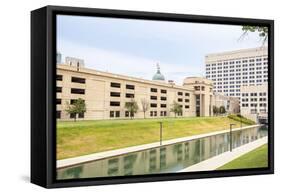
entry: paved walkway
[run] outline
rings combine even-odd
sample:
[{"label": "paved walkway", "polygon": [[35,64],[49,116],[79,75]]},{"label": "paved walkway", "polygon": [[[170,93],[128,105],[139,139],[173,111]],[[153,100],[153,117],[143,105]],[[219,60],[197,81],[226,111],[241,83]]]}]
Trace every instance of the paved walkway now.
[{"label": "paved walkway", "polygon": [[219,155],[203,161],[179,171],[177,172],[183,172],[202,171],[208,171],[215,170],[220,167],[229,162],[253,150],[267,143],[268,141],[268,137],[263,137],[263,138],[256,140],[252,142],[239,147],[232,150],[232,152],[229,151]]},{"label": "paved walkway", "polygon": [[[111,157],[120,155],[139,151],[158,147],[160,146],[160,142],[156,142],[154,143],[146,144],[142,145],[129,147],[120,149],[102,152],[77,157],[69,158],[70,159],[57,160],[57,168],[61,168],[71,166],[82,163],[90,162],[91,161],[98,160]],[[181,142],[189,141],[195,139],[221,134],[229,132],[229,128],[225,130],[217,131],[214,132],[197,135],[180,138],[169,140],[164,141],[162,142],[162,146],[170,145],[173,144]],[[252,125],[250,126],[239,128],[235,128],[231,131],[236,131],[259,126],[261,125]]]}]

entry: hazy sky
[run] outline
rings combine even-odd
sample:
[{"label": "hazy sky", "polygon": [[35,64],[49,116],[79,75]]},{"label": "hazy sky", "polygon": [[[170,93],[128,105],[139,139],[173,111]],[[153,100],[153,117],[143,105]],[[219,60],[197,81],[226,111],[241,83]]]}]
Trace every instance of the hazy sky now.
[{"label": "hazy sky", "polygon": [[174,22],[122,19],[76,16],[58,16],[57,21],[57,50],[61,53],[63,57],[70,56],[80,58],[85,60],[85,66],[89,68],[147,79],[151,79],[156,71],[156,63],[160,63],[161,73],[165,76],[166,80],[173,80],[180,85],[186,76],[204,76],[204,56],[209,53],[226,51],[245,48],[249,48],[261,46],[262,42],[256,33],[252,33],[240,40],[242,33],[242,26],[205,24]]}]

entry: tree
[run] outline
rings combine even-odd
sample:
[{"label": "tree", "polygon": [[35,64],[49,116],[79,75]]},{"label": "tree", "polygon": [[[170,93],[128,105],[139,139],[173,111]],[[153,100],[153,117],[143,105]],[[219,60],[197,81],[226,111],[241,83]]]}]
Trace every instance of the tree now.
[{"label": "tree", "polygon": [[149,102],[144,98],[141,99],[142,110],[144,115],[144,120],[146,118],[145,115],[145,114],[149,108]]},{"label": "tree", "polygon": [[174,112],[175,116],[176,119],[176,116],[180,114],[181,112],[182,114],[182,108],[180,104],[174,101],[172,105],[172,107],[170,111],[173,112]]},{"label": "tree", "polygon": [[80,98],[76,100],[75,100],[73,104],[71,106],[67,101],[67,107],[65,111],[69,114],[72,115],[74,115],[74,120],[76,123],[77,114],[81,114],[85,112],[86,112],[86,105],[84,100]]},{"label": "tree", "polygon": [[125,108],[129,111],[130,115],[131,120],[132,119],[134,115],[138,110],[139,109],[138,106],[137,102],[132,98],[130,102],[126,102],[125,104]]},{"label": "tree", "polygon": [[219,108],[217,106],[213,106],[213,114],[217,116],[219,112]]},{"label": "tree", "polygon": [[248,25],[242,27],[242,29],[243,33],[241,37],[247,36],[246,35],[250,32],[257,32],[259,33],[259,37],[263,39],[263,44],[267,41],[268,37],[268,27],[260,26],[246,26]]},{"label": "tree", "polygon": [[219,109],[219,113],[222,114],[226,113],[226,110],[224,106],[220,106]]}]

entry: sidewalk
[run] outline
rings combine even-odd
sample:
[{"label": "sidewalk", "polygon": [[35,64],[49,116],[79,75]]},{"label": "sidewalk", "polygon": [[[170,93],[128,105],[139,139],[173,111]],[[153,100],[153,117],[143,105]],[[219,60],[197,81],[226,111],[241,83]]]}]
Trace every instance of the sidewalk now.
[{"label": "sidewalk", "polygon": [[240,147],[233,149],[232,152],[229,151],[219,155],[203,161],[201,162],[186,168],[179,171],[177,172],[183,172],[202,171],[210,171],[215,170],[220,167],[229,162],[253,150],[267,143],[268,141],[268,137],[264,137],[262,138],[257,140],[250,143],[244,145]]}]

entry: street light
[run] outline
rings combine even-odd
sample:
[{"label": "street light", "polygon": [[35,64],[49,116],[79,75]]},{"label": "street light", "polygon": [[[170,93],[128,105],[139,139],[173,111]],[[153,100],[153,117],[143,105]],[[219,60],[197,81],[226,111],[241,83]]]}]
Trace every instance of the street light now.
[{"label": "street light", "polygon": [[242,130],[242,117],[241,113],[239,113],[240,121],[240,127]]},{"label": "street light", "polygon": [[229,139],[230,145],[230,152],[232,152],[232,126],[237,125],[235,124],[230,124],[230,141]]},{"label": "street light", "polygon": [[162,145],[162,122],[158,122],[160,123],[160,145]]}]

